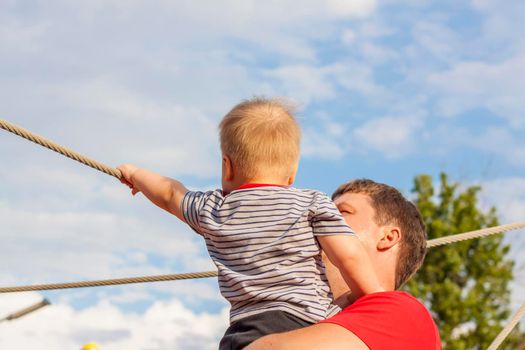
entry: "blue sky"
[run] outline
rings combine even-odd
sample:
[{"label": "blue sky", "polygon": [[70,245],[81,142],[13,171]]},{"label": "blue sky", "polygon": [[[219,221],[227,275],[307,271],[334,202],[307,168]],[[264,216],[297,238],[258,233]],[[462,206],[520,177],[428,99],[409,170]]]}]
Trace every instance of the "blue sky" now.
[{"label": "blue sky", "polygon": [[[489,0],[455,1],[340,0],[268,1],[179,1],[98,0],[83,2],[63,0],[22,2],[8,0],[0,2],[0,117],[113,166],[128,161],[177,178],[196,190],[215,187],[220,183],[217,125],[221,117],[240,100],[256,95],[285,96],[299,104],[298,116],[303,130],[303,152],[296,185],[330,192],[347,179],[366,177],[393,185],[409,195],[415,174],[427,173],[436,177],[443,170],[454,180],[483,186],[481,202],[484,207],[497,206],[502,224],[525,219],[525,78],[524,2],[516,0],[501,3]],[[151,206],[144,198],[134,198],[114,179],[4,132],[0,138],[0,191],[1,285],[9,285],[207,270],[213,267],[199,238],[172,217]],[[91,339],[110,349],[213,349],[226,326],[227,310],[212,279],[193,281],[4,296],[0,297],[0,312],[7,313],[47,295],[54,305],[22,320],[1,326],[10,330],[0,345],[28,349],[38,344],[46,348],[75,348]],[[513,302],[514,308],[525,301],[522,291],[525,276],[518,270]],[[507,235],[515,257],[523,246],[520,232]]]}]

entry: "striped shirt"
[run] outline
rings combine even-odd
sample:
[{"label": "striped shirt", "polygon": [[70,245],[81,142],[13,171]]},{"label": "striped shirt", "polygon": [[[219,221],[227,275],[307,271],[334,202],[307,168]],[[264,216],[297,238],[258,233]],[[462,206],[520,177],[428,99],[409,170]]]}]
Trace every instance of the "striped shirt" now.
[{"label": "striped shirt", "polygon": [[353,234],[331,200],[319,191],[275,186],[236,189],[226,196],[221,190],[202,192],[188,192],[182,202],[182,209],[186,222],[205,239],[209,254],[218,269],[220,292],[231,303],[230,318],[231,323],[244,317],[271,310],[281,310],[313,323],[332,315],[335,311],[325,273],[325,268],[320,255],[320,247],[314,236],[348,234]]}]

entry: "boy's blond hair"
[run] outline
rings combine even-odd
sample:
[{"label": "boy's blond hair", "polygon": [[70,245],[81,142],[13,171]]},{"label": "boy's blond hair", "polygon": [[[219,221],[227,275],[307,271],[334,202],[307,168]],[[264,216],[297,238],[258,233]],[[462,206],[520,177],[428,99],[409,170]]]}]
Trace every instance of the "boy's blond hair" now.
[{"label": "boy's blond hair", "polygon": [[236,171],[245,179],[249,180],[261,176],[270,175],[285,178],[295,173],[299,159],[301,131],[298,124],[293,115],[291,104],[286,102],[282,99],[269,99],[258,97],[238,103],[223,119],[219,125],[221,150],[225,155],[229,156]]}]

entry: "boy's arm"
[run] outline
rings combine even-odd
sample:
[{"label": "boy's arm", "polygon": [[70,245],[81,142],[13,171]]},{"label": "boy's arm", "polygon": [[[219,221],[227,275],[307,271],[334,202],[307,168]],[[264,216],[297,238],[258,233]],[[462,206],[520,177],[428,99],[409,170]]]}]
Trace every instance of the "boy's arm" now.
[{"label": "boy's arm", "polygon": [[326,253],[322,250],[322,260],[325,266],[326,276],[328,280],[329,286],[332,293],[333,303],[343,309],[350,305],[350,300],[352,300],[353,296],[351,298],[351,291],[348,285],[342,276],[338,268],[327,258]]},{"label": "boy's arm", "polygon": [[380,284],[370,258],[359,239],[354,235],[318,235],[317,238],[328,258],[340,271],[345,281],[351,289],[353,299],[369,293],[384,291],[384,289]]},{"label": "boy's arm", "polygon": [[188,190],[183,184],[178,181],[135,166],[130,164],[125,164],[118,167],[122,174],[121,182],[130,187],[134,196],[137,192],[141,192],[152,202],[159,207],[175,215],[181,220],[185,222],[184,216],[181,209],[182,201]]}]

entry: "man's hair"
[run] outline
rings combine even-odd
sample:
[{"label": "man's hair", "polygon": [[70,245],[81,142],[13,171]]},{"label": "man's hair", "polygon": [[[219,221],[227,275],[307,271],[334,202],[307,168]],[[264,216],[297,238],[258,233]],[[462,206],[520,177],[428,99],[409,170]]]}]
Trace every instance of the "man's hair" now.
[{"label": "man's hair", "polygon": [[270,173],[284,177],[288,176],[294,172],[299,159],[301,134],[299,126],[293,115],[291,104],[281,99],[268,99],[259,97],[244,101],[237,105],[224,117],[219,126],[221,151],[230,157],[236,170],[245,178],[249,178]]},{"label": "man's hair", "polygon": [[332,200],[346,193],[358,193],[366,195],[370,198],[371,205],[375,212],[374,217],[375,223],[380,226],[389,225],[397,226],[401,231],[400,247],[397,260],[396,269],[396,280],[395,286],[397,290],[417,271],[422,264],[426,253],[426,241],[427,237],[426,232],[425,225],[419,212],[413,203],[408,200],[396,189],[390,186],[367,179],[359,179],[341,185],[332,195]]}]

